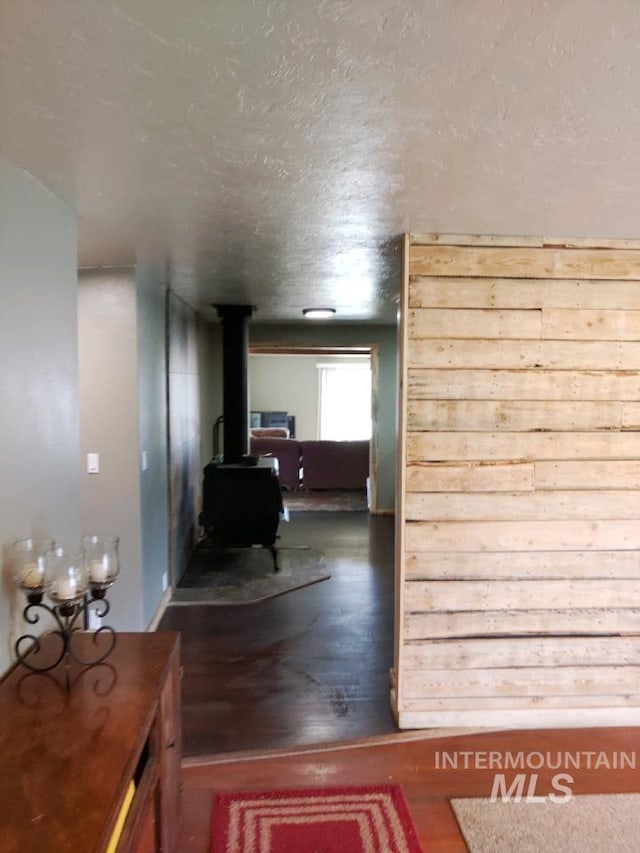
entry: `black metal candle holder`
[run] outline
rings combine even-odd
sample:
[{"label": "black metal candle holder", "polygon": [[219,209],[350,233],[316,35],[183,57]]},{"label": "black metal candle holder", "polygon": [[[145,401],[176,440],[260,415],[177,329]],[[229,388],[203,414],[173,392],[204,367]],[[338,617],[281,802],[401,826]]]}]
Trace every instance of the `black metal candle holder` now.
[{"label": "black metal candle holder", "polygon": [[34,660],[41,648],[40,638],[33,634],[24,634],[16,640],[14,647],[17,659],[22,665],[35,672],[45,672],[54,668],[65,658],[84,666],[92,666],[103,662],[110,654],[115,646],[117,634],[112,627],[103,625],[96,629],[93,635],[94,644],[98,647],[98,639],[104,636],[107,640],[107,647],[90,659],[85,659],[77,655],[72,648],[72,641],[74,634],[87,627],[89,610],[94,604],[94,614],[101,619],[107,615],[110,609],[109,603],[105,596],[110,584],[92,583],[88,592],[81,597],[71,600],[59,600],[50,605],[43,602],[44,591],[40,589],[27,591],[27,604],[23,611],[24,621],[35,626],[41,619],[40,610],[50,614],[55,620],[57,627],[46,636],[58,636],[61,642],[59,654],[51,664],[39,665]]}]

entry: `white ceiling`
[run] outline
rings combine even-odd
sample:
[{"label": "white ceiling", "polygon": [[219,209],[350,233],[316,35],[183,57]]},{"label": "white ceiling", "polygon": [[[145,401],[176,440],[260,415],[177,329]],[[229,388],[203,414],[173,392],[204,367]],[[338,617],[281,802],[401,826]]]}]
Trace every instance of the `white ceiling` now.
[{"label": "white ceiling", "polygon": [[169,264],[174,290],[203,311],[213,302],[255,303],[254,322],[298,320],[305,305],[331,304],[338,309],[337,320],[395,322],[399,272],[398,235],[405,230],[557,236],[640,237],[640,9],[634,0],[204,0],[0,0],[0,149],[78,210],[80,265],[119,265],[154,260]]}]

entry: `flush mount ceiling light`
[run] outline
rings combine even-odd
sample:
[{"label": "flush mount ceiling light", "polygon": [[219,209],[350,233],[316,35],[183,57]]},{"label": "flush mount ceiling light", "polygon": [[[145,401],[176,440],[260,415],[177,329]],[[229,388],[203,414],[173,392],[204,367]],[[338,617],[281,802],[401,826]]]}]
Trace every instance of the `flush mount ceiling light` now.
[{"label": "flush mount ceiling light", "polygon": [[305,318],[310,319],[328,319],[335,315],[336,312],[334,308],[307,308],[302,311]]}]

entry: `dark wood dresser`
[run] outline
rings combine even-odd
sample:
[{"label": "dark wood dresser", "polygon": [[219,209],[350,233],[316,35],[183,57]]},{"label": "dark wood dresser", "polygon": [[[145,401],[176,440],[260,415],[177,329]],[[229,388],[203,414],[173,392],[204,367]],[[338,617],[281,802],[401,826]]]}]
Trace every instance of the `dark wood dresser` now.
[{"label": "dark wood dresser", "polygon": [[[0,681],[0,849],[5,853],[60,853],[64,851],[138,853],[176,851],[180,826],[180,764],[181,758],[179,633],[121,633],[112,653],[104,663],[91,668],[62,663],[48,673],[33,673],[18,664]],[[92,634],[78,634],[73,641],[80,656],[92,656]],[[46,638],[53,648],[55,638]]]}]

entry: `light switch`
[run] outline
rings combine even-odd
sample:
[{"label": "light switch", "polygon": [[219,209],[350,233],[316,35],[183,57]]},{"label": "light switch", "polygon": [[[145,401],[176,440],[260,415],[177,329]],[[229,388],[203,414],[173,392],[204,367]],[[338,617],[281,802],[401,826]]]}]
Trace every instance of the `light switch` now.
[{"label": "light switch", "polygon": [[141,465],[142,471],[146,471],[148,467],[148,455],[146,450],[142,450],[141,457]]},{"label": "light switch", "polygon": [[100,470],[99,463],[99,453],[92,452],[87,454],[87,473],[92,474],[98,474]]}]

